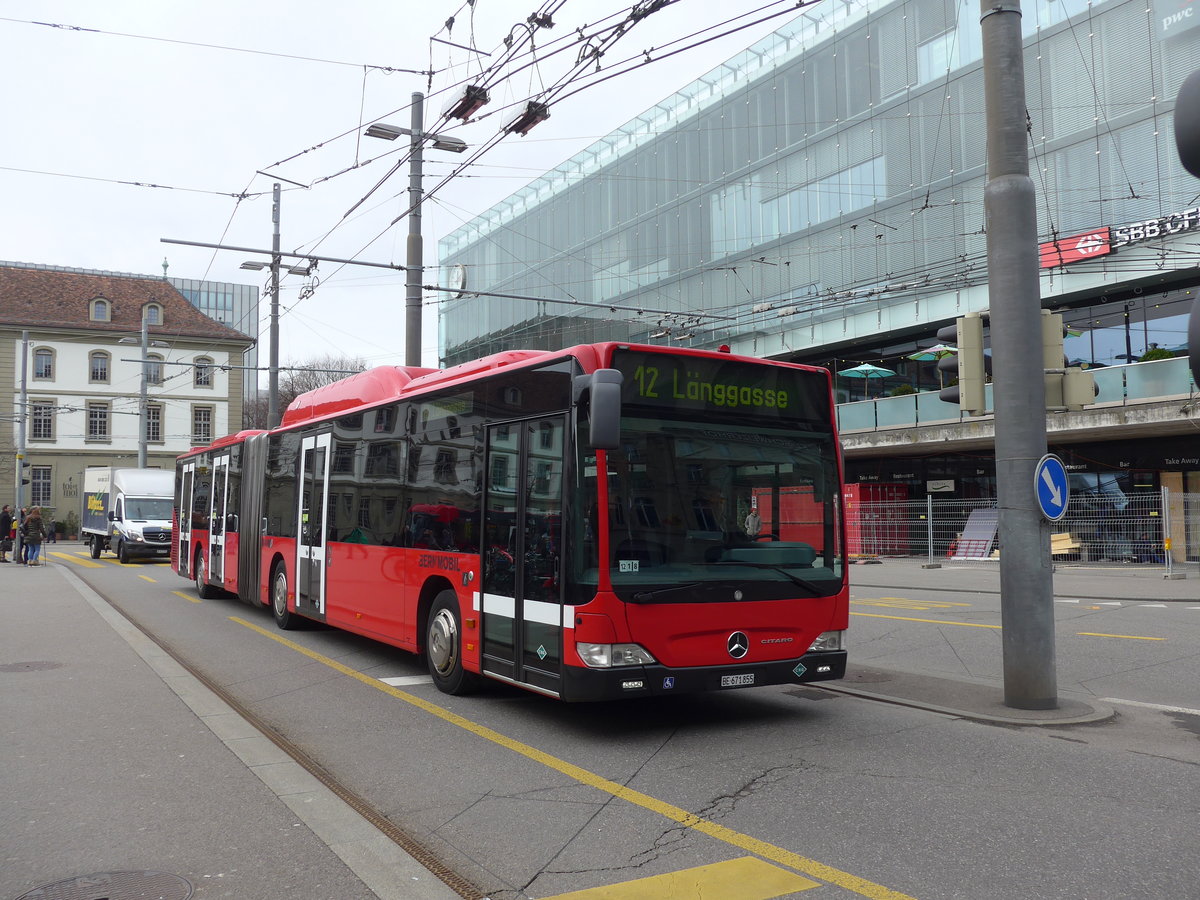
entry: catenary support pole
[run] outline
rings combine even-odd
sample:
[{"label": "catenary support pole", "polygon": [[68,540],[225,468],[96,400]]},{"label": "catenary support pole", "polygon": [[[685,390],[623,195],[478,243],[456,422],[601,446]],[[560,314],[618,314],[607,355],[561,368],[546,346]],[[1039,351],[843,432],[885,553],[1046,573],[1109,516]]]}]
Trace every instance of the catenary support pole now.
[{"label": "catenary support pole", "polygon": [[[12,510],[14,521],[18,521],[20,511],[24,503],[23,481],[26,452],[28,404],[27,390],[29,347],[29,332],[23,329],[21,339],[20,392],[17,414],[17,443],[15,485],[15,502]],[[18,528],[17,539],[14,543],[14,562],[22,560],[22,538]]]},{"label": "catenary support pole", "polygon": [[421,230],[423,190],[423,112],[424,94],[415,91],[412,95],[411,115],[408,230],[406,254],[406,268],[405,365],[412,366],[421,366],[422,322],[423,240]]},{"label": "catenary support pole", "polygon": [[139,391],[139,406],[138,425],[139,429],[138,450],[138,468],[147,468],[147,419],[148,415],[147,386],[148,349],[149,343],[147,318],[143,309],[140,335],[141,369]]},{"label": "catenary support pole", "polygon": [[273,186],[273,204],[272,208],[273,234],[271,265],[271,290],[270,313],[268,397],[268,428],[276,428],[280,424],[281,418],[279,407],[279,301],[281,257],[280,250],[281,237],[280,230],[281,185],[277,181]]},{"label": "catenary support pole", "polygon": [[1049,709],[1057,707],[1052,575],[1048,528],[1039,511],[1034,480],[1036,465],[1046,451],[1045,392],[1040,349],[1042,341],[1035,191],[1029,173],[1020,3],[1015,0],[981,0],[987,144],[987,178],[985,198],[991,338],[993,349],[996,464],[999,523],[1004,703],[1017,709]]}]

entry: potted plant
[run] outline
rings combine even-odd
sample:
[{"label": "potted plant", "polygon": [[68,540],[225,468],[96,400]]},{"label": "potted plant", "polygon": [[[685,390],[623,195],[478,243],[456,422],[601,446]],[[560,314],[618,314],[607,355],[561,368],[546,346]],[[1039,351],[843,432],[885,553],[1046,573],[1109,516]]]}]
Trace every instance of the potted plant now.
[{"label": "potted plant", "polygon": [[60,532],[65,535],[68,540],[76,540],[79,532],[79,520],[78,516],[74,511],[70,511],[65,518],[65,521],[60,521],[58,525]]}]

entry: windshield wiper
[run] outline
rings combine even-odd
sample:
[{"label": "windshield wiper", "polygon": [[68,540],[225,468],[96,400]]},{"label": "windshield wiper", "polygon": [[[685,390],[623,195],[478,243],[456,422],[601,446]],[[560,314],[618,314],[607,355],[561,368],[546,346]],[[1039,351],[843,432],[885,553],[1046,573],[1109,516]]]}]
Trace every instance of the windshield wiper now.
[{"label": "windshield wiper", "polygon": [[649,591],[636,592],[631,595],[631,599],[635,602],[649,602],[660,596],[678,591],[698,587],[703,583],[699,582],[691,582],[673,585]]},{"label": "windshield wiper", "polygon": [[815,596],[820,596],[826,593],[825,589],[813,582],[794,575],[782,566],[763,562],[728,560],[719,560],[710,564],[720,566],[733,565],[767,569],[777,572],[798,586],[804,588]]}]

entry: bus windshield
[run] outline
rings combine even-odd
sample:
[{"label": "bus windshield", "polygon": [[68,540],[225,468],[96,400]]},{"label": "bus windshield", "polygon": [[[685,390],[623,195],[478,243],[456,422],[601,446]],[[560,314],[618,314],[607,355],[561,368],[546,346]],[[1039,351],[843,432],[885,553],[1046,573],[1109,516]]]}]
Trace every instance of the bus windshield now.
[{"label": "bus windshield", "polygon": [[[584,553],[576,572],[582,595],[596,588],[598,564],[608,565],[615,592],[629,603],[663,603],[767,600],[831,595],[840,591],[844,576],[835,442],[831,431],[772,421],[714,424],[627,414],[623,419],[621,448],[608,453],[609,558],[600,563],[597,544],[586,539],[595,526],[589,520],[579,524]],[[581,497],[595,498],[596,458],[590,454],[581,467]]]}]

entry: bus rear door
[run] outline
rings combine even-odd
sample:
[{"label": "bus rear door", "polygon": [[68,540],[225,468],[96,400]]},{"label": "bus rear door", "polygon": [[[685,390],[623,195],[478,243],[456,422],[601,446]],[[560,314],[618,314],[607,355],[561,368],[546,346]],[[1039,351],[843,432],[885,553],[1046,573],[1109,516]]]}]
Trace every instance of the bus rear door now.
[{"label": "bus rear door", "polygon": [[181,472],[181,483],[178,513],[178,529],[176,537],[177,545],[177,571],[180,576],[191,577],[192,560],[191,553],[191,541],[193,506],[193,497],[196,467],[195,460],[184,463]]},{"label": "bus rear door", "polygon": [[556,694],[560,692],[563,629],[561,593],[562,503],[565,420],[560,416],[489,427],[488,436],[482,555],[483,671]]},{"label": "bus rear door", "polygon": [[305,615],[322,617],[325,613],[327,548],[325,518],[329,497],[330,453],[331,434],[327,433],[302,438],[301,456],[296,571],[296,610]]}]

